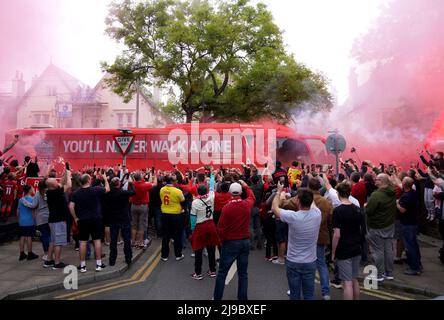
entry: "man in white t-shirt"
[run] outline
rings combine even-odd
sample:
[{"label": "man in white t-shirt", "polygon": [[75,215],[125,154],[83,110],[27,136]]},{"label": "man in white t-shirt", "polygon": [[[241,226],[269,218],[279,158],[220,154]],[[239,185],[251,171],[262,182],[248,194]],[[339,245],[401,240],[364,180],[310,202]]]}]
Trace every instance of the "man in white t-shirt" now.
[{"label": "man in white t-shirt", "polygon": [[296,212],[288,210],[284,210],[280,208],[280,203],[285,197],[285,193],[281,193],[283,188],[280,184],[278,187],[278,196],[273,199],[272,210],[276,217],[287,223],[289,227],[287,256],[286,263],[287,276],[290,289],[290,296],[291,300],[301,300],[301,291],[304,299],[305,300],[314,300],[316,266],[317,254],[317,243],[322,216],[320,211],[317,207],[312,206],[313,200],[313,193],[307,189],[299,189],[296,200],[300,210]]},{"label": "man in white t-shirt", "polygon": [[[342,204],[339,198],[339,196],[337,190],[332,187],[327,177],[324,177],[324,186],[326,190],[324,197],[332,203],[333,207],[334,208],[335,208]],[[359,201],[357,199],[350,195],[348,199],[351,203],[359,207],[360,207]]]}]

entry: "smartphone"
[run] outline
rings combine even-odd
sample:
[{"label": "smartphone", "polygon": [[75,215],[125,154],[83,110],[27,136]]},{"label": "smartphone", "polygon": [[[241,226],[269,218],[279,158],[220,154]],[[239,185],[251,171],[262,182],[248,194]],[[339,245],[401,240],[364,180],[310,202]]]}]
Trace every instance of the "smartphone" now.
[{"label": "smartphone", "polygon": [[66,162],[65,167],[67,171],[70,171],[70,166],[68,162]]},{"label": "smartphone", "polygon": [[101,169],[101,173],[102,175],[105,174],[105,169]]}]

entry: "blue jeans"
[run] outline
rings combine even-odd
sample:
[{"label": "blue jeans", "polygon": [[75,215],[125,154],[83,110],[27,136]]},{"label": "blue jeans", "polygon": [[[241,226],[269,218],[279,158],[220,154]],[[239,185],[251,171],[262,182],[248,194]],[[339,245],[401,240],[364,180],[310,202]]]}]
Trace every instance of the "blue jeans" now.
[{"label": "blue jeans", "polygon": [[224,242],[222,246],[218,272],[214,292],[214,300],[222,300],[225,284],[226,277],[235,259],[237,263],[238,283],[238,300],[248,300],[247,296],[248,286],[248,258],[250,250],[250,242],[249,238],[244,240],[229,240]]},{"label": "blue jeans", "polygon": [[329,276],[329,272],[325,257],[325,245],[319,245],[318,243],[317,248],[317,256],[316,265],[320,276],[321,290],[322,296],[325,296],[330,294],[330,290],[329,285],[330,287]]},{"label": "blue jeans", "polygon": [[303,296],[304,300],[314,300],[315,282],[316,265],[316,261],[309,263],[296,263],[286,260],[286,267],[288,282],[290,290],[290,300],[301,300],[301,291]]},{"label": "blue jeans", "polygon": [[40,236],[40,240],[42,244],[43,250],[45,254],[48,252],[49,247],[51,240],[51,233],[50,228],[48,223],[45,224],[37,226],[37,230],[39,230],[41,235]]},{"label": "blue jeans", "polygon": [[131,248],[131,226],[129,223],[115,224],[112,223],[110,226],[110,230],[111,242],[110,247],[109,260],[110,264],[115,263],[117,258],[117,241],[119,237],[119,230],[122,234],[123,242],[123,252],[125,255],[125,259],[126,263],[131,262],[133,255]]},{"label": "blue jeans", "polygon": [[406,251],[407,262],[411,270],[416,271],[420,271],[421,267],[421,256],[417,239],[417,233],[418,225],[402,225],[401,227],[403,239]]}]

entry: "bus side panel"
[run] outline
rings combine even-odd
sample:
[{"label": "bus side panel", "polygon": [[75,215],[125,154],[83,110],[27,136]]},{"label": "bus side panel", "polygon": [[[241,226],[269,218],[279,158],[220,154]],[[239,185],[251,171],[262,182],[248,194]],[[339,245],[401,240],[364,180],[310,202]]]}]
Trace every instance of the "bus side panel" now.
[{"label": "bus side panel", "polygon": [[59,155],[65,159],[85,159],[86,161],[93,158],[94,150],[93,152],[94,144],[94,136],[90,135],[64,135],[60,137],[58,144]]}]

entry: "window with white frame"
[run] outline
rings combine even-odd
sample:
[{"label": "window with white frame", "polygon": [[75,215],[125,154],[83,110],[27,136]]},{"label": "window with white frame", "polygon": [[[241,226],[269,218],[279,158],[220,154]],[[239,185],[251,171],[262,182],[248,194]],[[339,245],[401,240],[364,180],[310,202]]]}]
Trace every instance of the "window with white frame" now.
[{"label": "window with white frame", "polygon": [[119,128],[122,128],[124,125],[124,114],[122,113],[118,113],[117,116],[117,122],[118,122],[117,124]]},{"label": "window with white frame", "polygon": [[34,124],[41,124],[41,114],[34,114],[33,117]]},{"label": "window with white frame", "polygon": [[132,113],[128,113],[126,114],[127,118],[127,127],[133,127],[133,115]]},{"label": "window with white frame", "polygon": [[43,113],[39,112],[33,114],[33,124],[37,125],[42,124],[50,124],[50,114],[48,113]]}]

